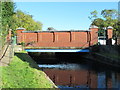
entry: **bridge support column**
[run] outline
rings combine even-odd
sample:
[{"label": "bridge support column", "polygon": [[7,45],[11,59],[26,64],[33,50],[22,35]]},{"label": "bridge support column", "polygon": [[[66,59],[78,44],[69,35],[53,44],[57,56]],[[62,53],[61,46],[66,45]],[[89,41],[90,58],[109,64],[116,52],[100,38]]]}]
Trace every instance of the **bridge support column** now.
[{"label": "bridge support column", "polygon": [[22,43],[20,42],[24,42],[24,34],[21,32],[26,30],[24,29],[26,28],[18,28],[17,31],[17,44]]},{"label": "bridge support column", "polygon": [[93,25],[94,26],[90,26],[90,30],[91,30],[90,34],[91,34],[90,44],[91,46],[97,44],[98,42],[98,27]]},{"label": "bridge support column", "polygon": [[112,39],[113,31],[113,27],[109,26],[107,29],[107,37],[108,35],[107,41],[107,45],[112,45]]}]

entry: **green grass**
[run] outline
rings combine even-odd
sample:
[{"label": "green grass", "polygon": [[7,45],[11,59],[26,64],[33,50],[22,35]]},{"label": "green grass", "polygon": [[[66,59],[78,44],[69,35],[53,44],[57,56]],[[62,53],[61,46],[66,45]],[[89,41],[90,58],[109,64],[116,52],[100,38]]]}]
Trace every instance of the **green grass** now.
[{"label": "green grass", "polygon": [[[32,67],[35,67],[35,64],[28,55],[27,56],[25,52],[21,52],[21,53],[14,54],[16,55],[14,56],[12,61],[9,66],[4,67],[0,67],[0,68],[2,71],[2,84],[1,88],[52,88],[55,86],[46,78],[46,74],[45,76],[44,72],[41,71],[34,68]],[[29,64],[27,60],[29,60],[32,62],[33,62],[32,64]],[[24,60],[21,60],[22,59]]]}]

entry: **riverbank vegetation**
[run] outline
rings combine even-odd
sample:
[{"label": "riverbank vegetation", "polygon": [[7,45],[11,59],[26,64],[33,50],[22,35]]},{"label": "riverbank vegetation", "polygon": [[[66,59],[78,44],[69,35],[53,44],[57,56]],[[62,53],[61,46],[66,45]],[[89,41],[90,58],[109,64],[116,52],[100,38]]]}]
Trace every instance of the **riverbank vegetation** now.
[{"label": "riverbank vegetation", "polygon": [[0,47],[1,45],[0,50],[6,43],[6,39],[8,32],[9,29],[12,28],[12,24],[11,23],[13,22],[10,22],[14,19],[12,17],[14,13],[14,7],[15,7],[13,2],[6,2],[0,1]]},{"label": "riverbank vegetation", "polygon": [[32,30],[30,31],[37,30],[42,30],[42,23],[39,21],[35,21],[33,18],[33,16],[20,10],[16,10],[16,5],[12,0],[8,0],[6,1],[2,0],[1,2],[0,0],[0,44],[1,44],[0,46],[4,46],[5,45],[7,41],[6,40],[8,33],[9,30],[12,29],[12,36],[16,35],[16,29],[20,27],[21,28],[26,28],[26,30]]},{"label": "riverbank vegetation", "polygon": [[52,88],[56,86],[47,78],[47,77],[44,72],[40,71],[41,70],[36,69],[37,67],[35,63],[36,62],[33,62],[31,58],[24,52],[20,52],[22,53],[16,53],[11,62],[9,66],[4,67],[0,67],[1,71],[2,69],[2,73],[1,78],[2,76],[1,88]]},{"label": "riverbank vegetation", "polygon": [[33,31],[38,30],[42,30],[42,23],[39,21],[35,21],[33,18],[33,16],[20,10],[17,10],[13,16],[13,19],[14,25],[13,29],[16,30],[16,28],[22,27],[26,29],[26,30]]},{"label": "riverbank vegetation", "polygon": [[118,19],[119,14],[117,10],[115,9],[106,9],[102,10],[99,14],[97,10],[95,10],[90,13],[92,15],[88,17],[90,18],[89,19],[91,20],[91,25],[95,25],[99,27],[99,32],[98,32],[100,36],[105,34],[104,31],[104,29],[110,26],[114,27],[113,28],[113,36],[116,37],[120,37],[120,21]]}]

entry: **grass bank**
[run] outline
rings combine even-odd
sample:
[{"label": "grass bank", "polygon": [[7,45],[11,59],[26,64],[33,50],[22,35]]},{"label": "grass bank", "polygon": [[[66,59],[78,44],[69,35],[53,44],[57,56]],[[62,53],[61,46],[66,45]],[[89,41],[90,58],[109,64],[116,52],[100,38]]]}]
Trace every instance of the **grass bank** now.
[{"label": "grass bank", "polygon": [[120,62],[120,58],[119,54],[116,54],[112,53],[114,54],[108,53],[104,52],[106,53],[98,53],[100,54],[110,58],[116,60]]},{"label": "grass bank", "polygon": [[[2,79],[1,85],[0,87],[3,88],[52,88],[56,86],[51,82],[49,80],[45,74],[45,73],[35,68],[38,68],[31,58],[24,52],[20,52],[22,53],[16,53],[11,62],[9,66],[4,67],[0,67]],[[30,61],[29,63],[27,62]]]}]

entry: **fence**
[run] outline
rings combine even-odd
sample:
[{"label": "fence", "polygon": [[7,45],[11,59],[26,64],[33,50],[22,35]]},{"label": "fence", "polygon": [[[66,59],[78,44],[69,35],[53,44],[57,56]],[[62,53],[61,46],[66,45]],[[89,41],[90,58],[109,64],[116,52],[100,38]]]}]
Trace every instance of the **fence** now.
[{"label": "fence", "polygon": [[11,60],[14,55],[14,44],[12,39],[10,35],[12,34],[10,34],[12,32],[9,32],[9,33],[5,38],[3,37],[4,38],[0,38],[1,40],[0,41],[1,41],[0,45],[1,43],[0,52],[0,59],[2,62],[2,59],[5,60],[2,58],[6,57],[7,54],[7,59],[9,59],[9,64]]}]

